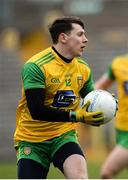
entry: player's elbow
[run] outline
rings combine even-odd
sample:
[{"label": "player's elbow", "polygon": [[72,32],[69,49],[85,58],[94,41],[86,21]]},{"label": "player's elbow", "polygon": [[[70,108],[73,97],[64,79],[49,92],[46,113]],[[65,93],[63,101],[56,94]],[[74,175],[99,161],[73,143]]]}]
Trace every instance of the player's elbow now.
[{"label": "player's elbow", "polygon": [[38,114],[32,113],[31,113],[32,119],[37,120],[40,118],[36,115]]},{"label": "player's elbow", "polygon": [[40,112],[39,112],[38,108],[34,107],[36,108],[29,108],[29,111],[31,115],[32,119],[37,120],[41,120]]}]

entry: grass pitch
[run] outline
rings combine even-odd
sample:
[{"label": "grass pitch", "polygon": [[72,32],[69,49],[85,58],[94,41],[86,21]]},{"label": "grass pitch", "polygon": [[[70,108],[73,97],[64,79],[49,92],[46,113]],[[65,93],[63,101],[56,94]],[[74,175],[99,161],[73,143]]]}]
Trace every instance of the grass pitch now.
[{"label": "grass pitch", "polygon": [[[0,179],[16,179],[16,164],[14,163],[1,163],[0,166]],[[99,175],[100,169],[102,162],[90,161],[92,162],[88,162],[88,166],[89,178],[92,179],[99,179]],[[64,179],[64,177],[62,173],[56,168],[55,169],[52,165],[51,167],[48,175],[48,179]],[[126,170],[122,171],[117,177],[114,178],[119,179],[128,179],[128,172]]]}]

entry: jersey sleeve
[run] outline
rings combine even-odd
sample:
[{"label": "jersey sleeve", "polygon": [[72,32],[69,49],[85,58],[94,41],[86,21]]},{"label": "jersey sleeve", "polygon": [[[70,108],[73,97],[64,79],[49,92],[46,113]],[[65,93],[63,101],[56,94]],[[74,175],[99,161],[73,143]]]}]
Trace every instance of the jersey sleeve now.
[{"label": "jersey sleeve", "polygon": [[80,96],[83,98],[90,92],[93,90],[94,90],[94,82],[92,77],[92,73],[91,71],[89,78],[88,79],[81,90],[80,91]]},{"label": "jersey sleeve", "polygon": [[25,64],[24,65],[22,71],[22,78],[23,84],[25,91],[26,89],[39,88],[45,88],[45,76],[41,70],[36,64],[32,63],[27,63]]},{"label": "jersey sleeve", "polygon": [[115,79],[114,72],[113,74],[112,64],[109,64],[107,70],[105,74],[107,74],[108,77],[113,80]]}]

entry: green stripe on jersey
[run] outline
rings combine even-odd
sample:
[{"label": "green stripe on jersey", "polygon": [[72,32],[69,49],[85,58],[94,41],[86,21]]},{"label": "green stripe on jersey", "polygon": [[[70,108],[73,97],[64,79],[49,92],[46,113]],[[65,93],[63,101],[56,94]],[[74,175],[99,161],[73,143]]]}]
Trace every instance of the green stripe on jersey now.
[{"label": "green stripe on jersey", "polygon": [[52,55],[44,59],[43,58],[41,62],[36,65],[41,66],[53,60],[54,58],[55,60],[55,55],[52,54]]},{"label": "green stripe on jersey", "polygon": [[[47,61],[52,59],[50,58],[54,59],[55,57],[54,53],[53,55],[52,52],[49,52],[49,53],[40,58],[35,61],[35,62],[38,66],[42,66],[40,65],[44,64],[45,61],[48,62],[50,61]],[[53,58],[53,57],[54,57],[54,58]]]},{"label": "green stripe on jersey", "polygon": [[88,66],[88,65],[85,61],[80,58],[77,58],[77,60],[78,62]]},{"label": "green stripe on jersey", "polygon": [[38,64],[41,60],[42,62],[42,59],[47,57],[53,53],[51,52],[49,52],[49,53],[41,57],[34,62]]}]

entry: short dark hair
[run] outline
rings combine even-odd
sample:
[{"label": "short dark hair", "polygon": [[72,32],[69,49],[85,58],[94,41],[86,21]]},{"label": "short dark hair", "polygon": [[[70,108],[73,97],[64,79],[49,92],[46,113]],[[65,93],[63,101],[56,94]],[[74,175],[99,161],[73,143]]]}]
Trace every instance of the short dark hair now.
[{"label": "short dark hair", "polygon": [[64,32],[62,33],[71,33],[69,32],[73,29],[72,24],[72,23],[79,24],[84,30],[84,24],[80,18],[78,17],[66,17],[68,16],[60,18],[59,18],[54,21],[49,27],[49,31],[53,42],[55,45],[58,41],[58,35],[59,37],[60,33]]}]

